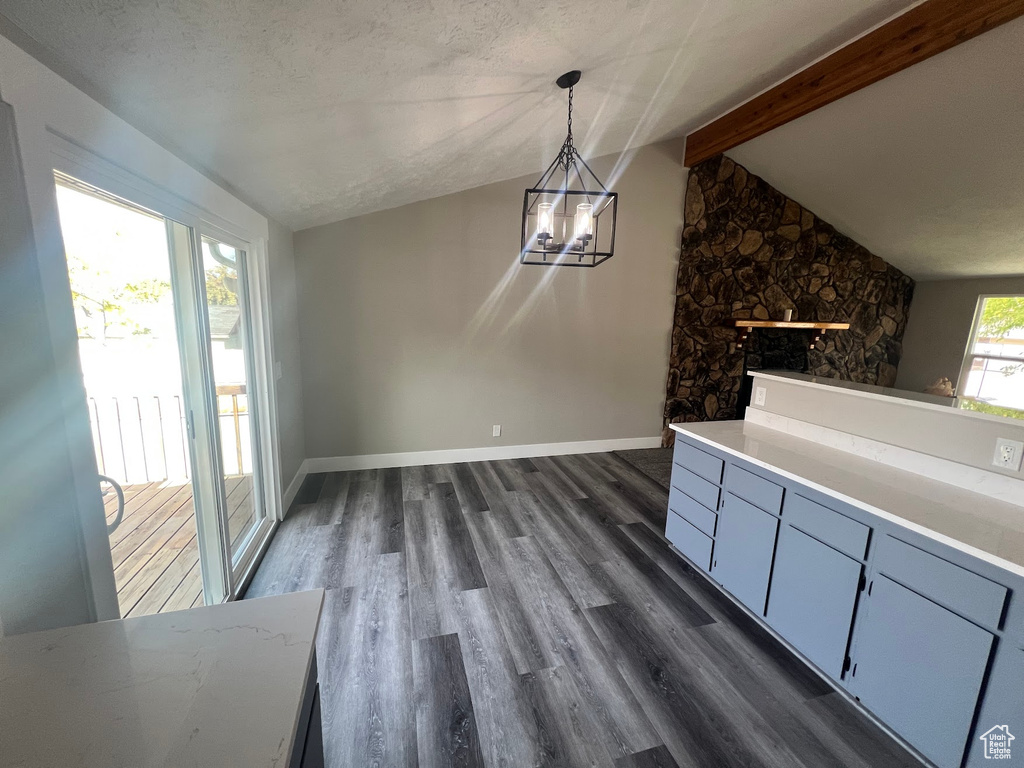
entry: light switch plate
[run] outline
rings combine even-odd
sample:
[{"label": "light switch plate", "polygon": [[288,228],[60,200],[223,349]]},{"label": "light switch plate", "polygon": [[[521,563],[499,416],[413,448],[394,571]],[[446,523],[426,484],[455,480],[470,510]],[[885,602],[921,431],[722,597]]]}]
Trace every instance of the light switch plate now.
[{"label": "light switch plate", "polygon": [[993,465],[1000,468],[1012,471],[1020,471],[1022,464],[1022,458],[1024,458],[1024,442],[1017,441],[1004,438],[998,438],[996,442],[996,447],[993,459]]},{"label": "light switch plate", "polygon": [[755,392],[755,405],[760,406],[764,406],[766,402],[766,387],[756,387]]},{"label": "light switch plate", "polygon": [[275,380],[281,380],[283,373],[283,369],[281,361],[275,361],[274,366]]}]

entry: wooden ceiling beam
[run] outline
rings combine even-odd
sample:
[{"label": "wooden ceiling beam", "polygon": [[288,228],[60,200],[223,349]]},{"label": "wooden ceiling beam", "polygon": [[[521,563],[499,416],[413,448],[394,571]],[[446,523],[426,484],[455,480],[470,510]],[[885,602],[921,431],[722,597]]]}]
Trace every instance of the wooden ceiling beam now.
[{"label": "wooden ceiling beam", "polygon": [[[1024,0],[927,0],[815,63],[686,137],[685,164],[689,167],[726,151],[823,106],[1018,17],[1024,14]],[[1007,62],[1007,66],[1019,66],[1021,62]]]}]

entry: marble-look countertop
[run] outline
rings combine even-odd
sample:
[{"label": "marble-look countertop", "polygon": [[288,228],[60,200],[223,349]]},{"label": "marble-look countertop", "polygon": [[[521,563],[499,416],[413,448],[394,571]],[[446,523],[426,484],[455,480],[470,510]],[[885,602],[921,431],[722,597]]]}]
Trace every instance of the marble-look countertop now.
[{"label": "marble-look countertop", "polygon": [[6,768],[140,768],[152,766],[229,768],[286,767],[295,740],[302,699],[312,662],[323,593],[319,590],[198,608],[185,611],[82,625],[0,639],[0,763]]},{"label": "marble-look countertop", "polygon": [[1024,577],[1024,508],[915,473],[745,421],[723,421],[670,425],[676,431],[877,515]]}]

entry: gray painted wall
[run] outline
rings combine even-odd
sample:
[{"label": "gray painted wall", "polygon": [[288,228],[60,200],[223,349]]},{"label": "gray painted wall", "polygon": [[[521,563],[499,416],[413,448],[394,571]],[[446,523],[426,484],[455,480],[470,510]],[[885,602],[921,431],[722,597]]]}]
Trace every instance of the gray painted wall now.
[{"label": "gray painted wall", "polygon": [[1024,294],[1024,276],[918,282],[904,338],[904,352],[897,376],[895,387],[919,392],[944,375],[956,384],[961,369],[979,296],[987,294],[1012,293]]},{"label": "gray painted wall", "polygon": [[991,463],[998,437],[1024,441],[1024,422],[961,411],[952,408],[937,410],[918,407],[897,399],[868,399],[836,389],[820,389],[767,379],[758,379],[756,385],[767,388],[764,410],[849,433],[1013,477],[1024,477],[1024,473],[1013,473],[993,467]]},{"label": "gray painted wall", "polygon": [[[539,173],[295,233],[307,456],[319,457],[617,438],[654,437],[660,433],[682,219],[683,176],[680,141],[639,148],[618,178],[611,172],[617,157],[598,158],[592,167],[620,196],[616,257],[593,270],[518,265],[522,194]],[[502,424],[501,438],[490,437],[493,424]]]},{"label": "gray painted wall", "polygon": [[275,360],[281,363],[282,377],[277,382],[277,397],[281,479],[285,489],[290,484],[298,471],[305,455],[301,376],[293,235],[290,229],[272,219],[268,219],[269,229],[269,272],[271,316]]}]

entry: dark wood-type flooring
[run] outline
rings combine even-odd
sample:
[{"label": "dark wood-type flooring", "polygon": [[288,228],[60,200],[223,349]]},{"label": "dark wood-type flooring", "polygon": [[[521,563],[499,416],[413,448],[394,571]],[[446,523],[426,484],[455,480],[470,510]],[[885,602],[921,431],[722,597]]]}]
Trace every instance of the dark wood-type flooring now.
[{"label": "dark wood-type flooring", "polygon": [[768,766],[775,768],[889,768],[920,765],[677,556],[662,538],[667,502],[666,489],[614,453],[309,475],[248,590],[247,598],[320,587],[328,590],[317,644],[327,765],[339,768],[382,766],[605,766],[609,768]]}]

